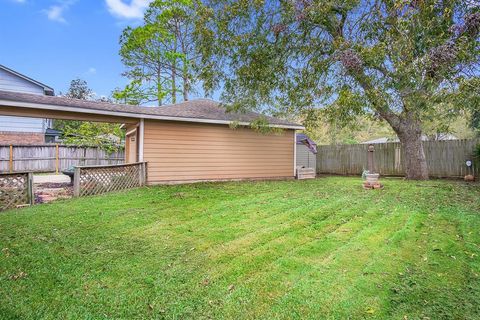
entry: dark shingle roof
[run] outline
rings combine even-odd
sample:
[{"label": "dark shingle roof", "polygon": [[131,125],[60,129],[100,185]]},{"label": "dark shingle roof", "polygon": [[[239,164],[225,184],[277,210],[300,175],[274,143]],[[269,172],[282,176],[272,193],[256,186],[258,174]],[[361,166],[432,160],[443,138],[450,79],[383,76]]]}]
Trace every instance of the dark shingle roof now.
[{"label": "dark shingle roof", "polygon": [[[47,106],[56,106],[60,110],[67,107],[70,111],[73,107],[76,112],[80,112],[89,113],[89,111],[99,111],[121,113],[121,117],[127,115],[136,118],[145,118],[160,119],[161,117],[178,118],[168,120],[188,121],[188,119],[205,120],[206,123],[209,120],[230,122],[234,121],[243,122],[252,122],[261,115],[253,112],[239,113],[226,112],[226,109],[218,102],[208,99],[197,99],[180,103],[158,107],[149,107],[128,105],[94,101],[89,101],[53,96],[46,96],[12,92],[0,91],[0,100],[32,104],[36,108],[41,108],[42,105]],[[300,125],[287,121],[271,117],[267,117],[268,122],[272,125],[291,127],[301,127]],[[9,105],[0,101],[0,105]]]}]

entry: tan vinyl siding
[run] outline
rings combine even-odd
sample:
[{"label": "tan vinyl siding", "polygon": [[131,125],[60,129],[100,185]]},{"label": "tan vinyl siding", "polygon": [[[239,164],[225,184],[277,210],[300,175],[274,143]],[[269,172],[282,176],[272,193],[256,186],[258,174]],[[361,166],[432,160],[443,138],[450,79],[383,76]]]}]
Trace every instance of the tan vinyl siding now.
[{"label": "tan vinyl siding", "polygon": [[272,134],[264,135],[247,128],[232,129],[225,125],[203,124],[195,124],[183,122],[174,122],[146,120],[145,124],[144,145],[144,160],[148,162],[148,183],[157,183],[172,181],[235,179],[274,178],[293,177],[294,145],[294,130],[286,130],[279,134]]},{"label": "tan vinyl siding", "polygon": [[[129,134],[125,136],[125,161],[126,163],[130,163],[137,162],[138,160],[137,143],[138,145],[138,133],[137,126],[135,125],[126,125],[125,127],[126,133],[128,133]],[[134,138],[134,140],[131,139]]]}]

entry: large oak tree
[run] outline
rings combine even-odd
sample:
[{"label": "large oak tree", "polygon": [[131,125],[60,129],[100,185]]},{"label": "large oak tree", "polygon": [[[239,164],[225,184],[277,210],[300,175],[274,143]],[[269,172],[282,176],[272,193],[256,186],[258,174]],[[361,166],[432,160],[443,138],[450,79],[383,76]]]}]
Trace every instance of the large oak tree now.
[{"label": "large oak tree", "polygon": [[423,125],[441,113],[455,113],[461,108],[471,103],[469,99],[479,93],[475,85],[478,80],[480,16],[478,2],[469,0],[271,0],[207,0],[198,6],[199,16],[196,32],[198,49],[203,55],[202,77],[206,88],[210,90],[223,86],[223,100],[238,109],[247,108],[260,110],[270,107],[275,113],[300,114],[307,120],[319,110],[330,117],[343,122],[354,121],[358,115],[365,113],[388,122],[403,144],[406,177],[412,179],[428,179],[428,170],[421,140]]}]

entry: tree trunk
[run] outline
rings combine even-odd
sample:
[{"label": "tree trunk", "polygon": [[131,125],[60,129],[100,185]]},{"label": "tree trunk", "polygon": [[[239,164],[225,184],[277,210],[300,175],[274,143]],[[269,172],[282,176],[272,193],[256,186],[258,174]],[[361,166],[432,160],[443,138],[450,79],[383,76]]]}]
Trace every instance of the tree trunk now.
[{"label": "tree trunk", "polygon": [[172,66],[171,75],[171,81],[172,86],[171,90],[172,102],[174,105],[176,102],[176,71],[176,64],[175,59]]},{"label": "tree trunk", "polygon": [[189,86],[188,81],[188,76],[186,76],[186,73],[184,69],[183,84],[183,97],[184,101],[188,101],[189,100],[188,93],[189,90],[188,89]]},{"label": "tree trunk", "polygon": [[176,55],[178,51],[177,52],[178,36],[178,28],[177,21],[175,21],[175,25],[173,49],[174,56],[173,58],[171,71],[172,89],[172,103],[174,104],[176,103],[177,89],[176,81],[177,67],[177,59]]},{"label": "tree trunk", "polygon": [[157,86],[157,90],[156,95],[157,93],[158,106],[160,106],[163,104],[162,100],[163,96],[163,92],[162,85],[161,81],[162,81],[161,77],[161,73],[160,68],[158,68],[157,73],[157,80],[156,78]]},{"label": "tree trunk", "polygon": [[427,180],[429,177],[427,164],[422,142],[422,132],[420,128],[416,126],[411,126],[403,127],[397,133],[402,144],[406,178],[413,180]]}]

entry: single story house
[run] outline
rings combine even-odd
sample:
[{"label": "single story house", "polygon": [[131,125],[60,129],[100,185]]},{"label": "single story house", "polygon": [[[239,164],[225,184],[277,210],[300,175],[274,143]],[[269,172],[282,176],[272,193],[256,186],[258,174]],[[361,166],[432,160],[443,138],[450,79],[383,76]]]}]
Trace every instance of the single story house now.
[{"label": "single story house", "polygon": [[[48,129],[53,125],[51,119],[26,117],[6,116],[0,116],[0,144],[44,144],[50,137],[47,133]],[[54,95],[54,90],[50,87],[42,83],[0,64],[0,90],[4,91],[52,96]]]},{"label": "single story house", "polygon": [[49,118],[122,123],[126,129],[126,162],[147,162],[147,184],[179,182],[243,179],[273,179],[294,178],[296,168],[296,141],[295,130],[303,130],[303,126],[287,121],[271,117],[267,118],[269,125],[283,130],[266,134],[259,133],[248,126],[260,116],[255,113],[229,113],[217,102],[207,99],[200,99],[159,107],[147,107],[88,101],[58,97],[0,91],[0,115]]},{"label": "single story house", "polygon": [[312,168],[316,169],[316,164],[317,144],[306,135],[302,133],[296,134],[297,154],[296,159],[297,167]]}]

